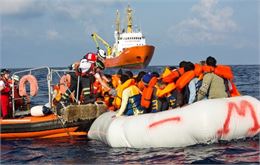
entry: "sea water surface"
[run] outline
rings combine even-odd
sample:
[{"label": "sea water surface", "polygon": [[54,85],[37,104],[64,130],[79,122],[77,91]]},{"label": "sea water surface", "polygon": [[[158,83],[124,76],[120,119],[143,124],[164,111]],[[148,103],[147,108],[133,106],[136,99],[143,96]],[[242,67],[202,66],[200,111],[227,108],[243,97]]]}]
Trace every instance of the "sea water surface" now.
[{"label": "sea water surface", "polygon": [[[85,138],[77,138],[41,139],[11,140],[1,140],[1,164],[129,164],[200,164],[217,164],[221,163],[236,164],[259,164],[260,162],[259,135],[251,138],[229,141],[220,141],[219,143],[209,144],[199,144],[187,147],[177,148],[159,148],[141,149],[119,148],[112,148],[103,144],[103,143]],[[242,95],[249,95],[260,99],[259,90],[260,92],[260,65],[237,65],[232,67],[235,77],[235,82]],[[161,72],[164,68],[163,66],[153,66],[148,68],[145,70]],[[117,70],[113,69],[114,70],[107,70],[108,73],[113,73]]]}]

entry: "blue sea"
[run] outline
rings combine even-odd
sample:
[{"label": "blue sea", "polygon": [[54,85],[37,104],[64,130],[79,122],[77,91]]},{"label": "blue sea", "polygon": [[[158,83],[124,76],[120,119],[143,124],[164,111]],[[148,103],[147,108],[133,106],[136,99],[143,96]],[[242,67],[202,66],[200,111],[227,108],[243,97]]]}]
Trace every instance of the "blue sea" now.
[{"label": "blue sea", "polygon": [[[73,139],[69,138],[55,139],[39,139],[35,140],[31,139],[21,140],[1,140],[1,164],[260,164],[260,154],[259,135],[255,137],[231,141],[221,141],[218,143],[206,145],[200,145],[202,144],[181,148],[161,148],[141,149],[119,148],[112,148],[100,142],[91,140],[87,140],[87,138],[79,138]],[[258,98],[260,101],[260,75],[260,65],[236,65],[232,67],[235,77],[235,82],[242,95],[249,95]],[[145,70],[161,72],[164,68],[163,66],[152,66],[145,69]],[[113,69],[114,70],[107,70],[106,73],[113,73],[117,70]],[[134,73],[139,72],[136,69]]]}]

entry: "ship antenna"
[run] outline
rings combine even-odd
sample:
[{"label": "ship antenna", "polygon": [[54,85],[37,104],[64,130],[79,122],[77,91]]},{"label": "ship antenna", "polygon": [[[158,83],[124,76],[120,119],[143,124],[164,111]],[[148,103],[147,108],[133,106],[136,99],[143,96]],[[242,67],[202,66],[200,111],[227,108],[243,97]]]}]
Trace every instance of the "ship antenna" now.
[{"label": "ship antenna", "polygon": [[127,12],[127,32],[130,33],[132,32],[132,8],[131,10],[130,5],[128,5]]},{"label": "ship antenna", "polygon": [[120,32],[120,14],[118,10],[117,9],[116,16],[116,31],[119,32]]}]

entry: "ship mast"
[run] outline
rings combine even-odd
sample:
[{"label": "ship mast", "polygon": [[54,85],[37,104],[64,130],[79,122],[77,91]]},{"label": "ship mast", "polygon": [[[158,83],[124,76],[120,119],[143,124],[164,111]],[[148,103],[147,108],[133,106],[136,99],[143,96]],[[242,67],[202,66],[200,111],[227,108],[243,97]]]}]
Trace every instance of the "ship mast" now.
[{"label": "ship mast", "polygon": [[120,14],[118,10],[117,9],[116,16],[116,31],[119,32],[120,32]]},{"label": "ship mast", "polygon": [[130,5],[128,5],[127,12],[127,33],[132,33],[132,8],[131,10]]}]

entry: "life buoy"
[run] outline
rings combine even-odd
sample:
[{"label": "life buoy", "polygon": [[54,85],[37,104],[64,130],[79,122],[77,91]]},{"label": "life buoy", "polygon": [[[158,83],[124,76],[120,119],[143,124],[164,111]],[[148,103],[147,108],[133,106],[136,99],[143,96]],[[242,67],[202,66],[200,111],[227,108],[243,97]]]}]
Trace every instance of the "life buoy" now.
[{"label": "life buoy", "polygon": [[135,81],[134,79],[131,79],[127,80],[127,81],[120,85],[116,88],[117,94],[117,95],[114,100],[114,105],[116,108],[120,108],[122,99],[122,94],[124,89],[125,89],[131,85],[132,85],[136,82]]},{"label": "life buoy", "polygon": [[154,87],[156,85],[157,81],[157,77],[153,77],[150,81],[147,87],[144,88],[141,99],[141,106],[145,108],[149,108],[150,106],[152,96]]},{"label": "life buoy", "polygon": [[194,71],[195,70],[193,70],[185,72],[177,81],[176,84],[177,89],[181,90],[193,79],[196,75]]},{"label": "life buoy", "polygon": [[184,74],[184,68],[181,68],[173,70],[170,74],[165,77],[163,77],[163,82],[169,83],[174,81],[182,75]]},{"label": "life buoy", "polygon": [[29,82],[30,86],[30,96],[36,96],[38,93],[38,82],[36,78],[32,75],[26,75],[22,77],[19,83],[19,95],[22,96],[27,96],[26,89],[26,83]]},{"label": "life buoy", "polygon": [[62,76],[60,80],[60,89],[59,89],[62,95],[63,94],[64,94],[69,87],[70,87],[71,83],[71,76],[68,74],[66,74]]}]

